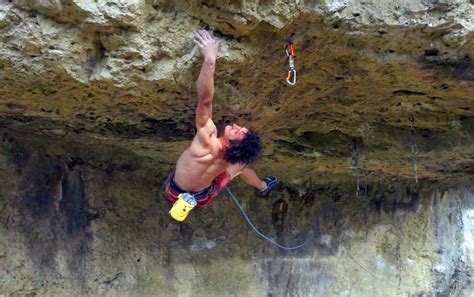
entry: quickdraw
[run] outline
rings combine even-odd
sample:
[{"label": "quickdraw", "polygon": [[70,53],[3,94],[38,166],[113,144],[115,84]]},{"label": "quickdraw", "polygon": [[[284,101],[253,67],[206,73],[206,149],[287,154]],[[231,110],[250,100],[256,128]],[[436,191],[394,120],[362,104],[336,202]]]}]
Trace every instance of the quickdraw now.
[{"label": "quickdraw", "polygon": [[414,126],[414,122],[415,120],[413,115],[409,115],[409,118],[411,130],[411,149],[412,155],[413,171],[415,182],[417,185],[418,183],[418,170],[417,161],[416,157],[419,152],[418,145],[417,147],[416,140]]},{"label": "quickdraw", "polygon": [[294,86],[296,83],[296,72],[294,63],[295,59],[295,46],[293,42],[295,35],[295,33],[291,33],[288,39],[287,38],[287,43],[285,47],[285,51],[287,56],[289,60],[289,68],[287,78],[286,80],[288,84]]},{"label": "quickdraw", "polygon": [[369,173],[368,169],[364,168],[363,172],[364,174],[364,189],[365,197],[368,197],[368,190],[367,177]]},{"label": "quickdraw", "polygon": [[352,154],[351,167],[355,168],[356,178],[356,196],[358,197],[360,194],[360,182],[359,175],[358,156],[358,149],[357,142],[355,138],[353,138],[351,142],[352,148]]}]

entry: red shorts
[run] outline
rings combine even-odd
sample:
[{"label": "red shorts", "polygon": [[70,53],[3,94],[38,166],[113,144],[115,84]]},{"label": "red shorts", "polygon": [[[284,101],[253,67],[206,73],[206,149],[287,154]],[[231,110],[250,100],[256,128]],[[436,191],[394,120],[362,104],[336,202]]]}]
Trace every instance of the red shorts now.
[{"label": "red shorts", "polygon": [[165,192],[168,200],[173,203],[178,199],[178,195],[185,192],[192,194],[194,196],[198,203],[195,207],[202,207],[211,204],[216,196],[228,185],[232,178],[230,174],[226,171],[225,171],[218,176],[217,176],[209,187],[197,192],[192,192],[186,191],[180,188],[174,180],[174,172],[169,175],[166,181],[165,186]]}]

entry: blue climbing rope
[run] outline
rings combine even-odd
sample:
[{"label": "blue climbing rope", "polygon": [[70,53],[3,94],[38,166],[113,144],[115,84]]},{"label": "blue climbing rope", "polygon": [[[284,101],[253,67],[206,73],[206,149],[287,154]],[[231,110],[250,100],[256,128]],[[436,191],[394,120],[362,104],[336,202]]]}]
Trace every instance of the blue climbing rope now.
[{"label": "blue climbing rope", "polygon": [[270,243],[282,249],[287,250],[294,250],[298,249],[302,247],[308,243],[313,239],[314,239],[316,234],[310,235],[303,241],[301,243],[294,246],[284,246],[259,231],[251,221],[233,193],[232,193],[228,187],[226,189],[229,194],[240,210],[242,214],[248,223],[257,234]]},{"label": "blue climbing rope", "polygon": [[[301,243],[297,245],[293,246],[284,246],[278,243],[272,239],[265,235],[256,228],[247,215],[239,203],[237,199],[227,186],[227,191],[238,207],[246,220],[256,233],[264,239],[270,243],[282,249],[287,250],[294,250],[302,247],[316,237],[315,234],[309,236]],[[346,250],[350,259],[370,275],[375,279],[383,283],[392,287],[396,288],[399,286],[396,286],[389,281],[379,278],[366,268],[357,261],[351,254],[349,249],[346,245],[342,243],[342,245]]]}]

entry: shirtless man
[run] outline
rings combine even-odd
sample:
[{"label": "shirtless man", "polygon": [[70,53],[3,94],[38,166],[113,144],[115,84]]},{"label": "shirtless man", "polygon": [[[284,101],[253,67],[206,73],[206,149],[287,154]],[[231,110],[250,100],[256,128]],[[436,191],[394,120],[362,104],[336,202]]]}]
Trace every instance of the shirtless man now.
[{"label": "shirtless man", "polygon": [[165,189],[168,200],[174,203],[178,199],[178,195],[185,192],[193,195],[197,202],[197,208],[210,204],[221,190],[235,177],[239,176],[248,184],[257,189],[257,196],[266,197],[277,184],[278,180],[274,175],[261,180],[252,169],[248,168],[250,164],[256,161],[262,151],[262,147],[259,135],[253,131],[235,124],[227,125],[222,136],[217,138],[217,129],[212,119],[212,109],[214,90],[214,73],[219,43],[205,30],[200,30],[195,34],[194,41],[204,58],[196,86],[198,99],[195,121],[197,132],[191,144],[182,154],[177,162],[175,171],[167,179]]}]

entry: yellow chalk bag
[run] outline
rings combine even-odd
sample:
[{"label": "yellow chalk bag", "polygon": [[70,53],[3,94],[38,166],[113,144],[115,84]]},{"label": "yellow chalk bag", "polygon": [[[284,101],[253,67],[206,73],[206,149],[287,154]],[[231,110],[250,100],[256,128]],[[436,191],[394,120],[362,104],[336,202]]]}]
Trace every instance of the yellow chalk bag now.
[{"label": "yellow chalk bag", "polygon": [[173,205],[169,213],[173,219],[174,219],[181,222],[186,218],[189,213],[197,204],[197,202],[193,195],[192,195],[188,193],[183,193],[179,194],[178,199]]}]

